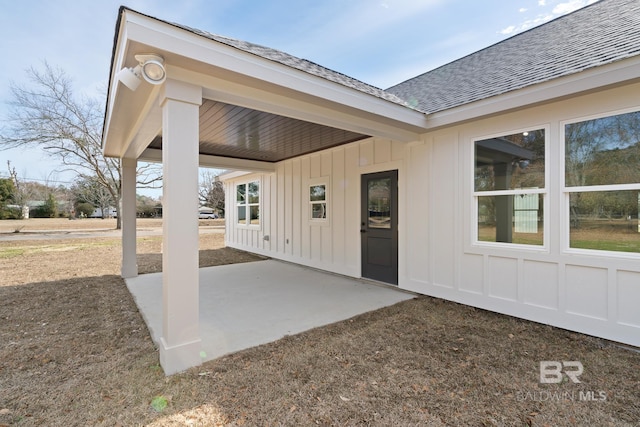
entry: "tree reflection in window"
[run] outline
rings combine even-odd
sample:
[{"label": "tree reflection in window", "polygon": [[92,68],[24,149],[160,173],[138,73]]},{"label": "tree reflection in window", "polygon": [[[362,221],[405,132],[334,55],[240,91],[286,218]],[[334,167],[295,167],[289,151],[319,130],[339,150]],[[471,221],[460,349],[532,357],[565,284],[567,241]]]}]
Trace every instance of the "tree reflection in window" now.
[{"label": "tree reflection in window", "polygon": [[569,198],[570,248],[631,252],[640,252],[640,218],[638,214],[640,202],[640,112],[631,112],[606,117],[582,121],[565,125],[565,190]]},{"label": "tree reflection in window", "polygon": [[378,228],[391,229],[391,178],[382,178],[380,179],[370,180],[368,183],[368,227],[373,228]]},{"label": "tree reflection in window", "polygon": [[321,184],[317,185],[310,185],[309,195],[311,218],[313,220],[323,220],[327,218],[326,188],[326,184]]}]

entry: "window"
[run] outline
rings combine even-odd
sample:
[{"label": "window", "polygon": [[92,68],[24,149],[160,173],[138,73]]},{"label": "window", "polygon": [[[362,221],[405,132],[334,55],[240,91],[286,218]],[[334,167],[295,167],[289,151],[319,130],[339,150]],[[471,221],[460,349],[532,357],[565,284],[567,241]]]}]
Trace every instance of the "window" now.
[{"label": "window", "polygon": [[327,207],[326,188],[326,184],[320,184],[318,185],[311,185],[309,193],[310,209],[311,220],[327,220]]},{"label": "window", "polygon": [[546,171],[545,158],[546,146],[544,129],[536,129],[513,134],[474,141],[474,195],[477,217],[477,242],[494,242],[542,246],[544,242],[544,206],[546,191]]},{"label": "window", "polygon": [[640,220],[638,213],[640,202],[640,111],[566,124],[564,130],[565,159],[564,164],[565,192],[567,203],[567,215],[569,223],[569,248],[640,253]]},{"label": "window", "polygon": [[260,184],[257,180],[252,182],[240,184],[236,186],[237,223],[241,225],[260,225]]}]

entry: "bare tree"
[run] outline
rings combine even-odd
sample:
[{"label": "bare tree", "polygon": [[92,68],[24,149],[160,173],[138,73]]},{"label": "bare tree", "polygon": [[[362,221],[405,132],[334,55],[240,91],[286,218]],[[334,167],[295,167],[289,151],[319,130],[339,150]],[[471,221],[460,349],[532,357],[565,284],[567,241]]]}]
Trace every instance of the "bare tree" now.
[{"label": "bare tree", "polygon": [[87,176],[81,175],[74,183],[71,188],[75,204],[80,203],[88,203],[100,209],[100,217],[105,218],[110,217],[110,208],[114,206],[114,201],[109,191],[106,191],[105,187],[99,183],[95,176]]},{"label": "bare tree", "polygon": [[[31,86],[11,85],[12,98],[8,129],[3,129],[0,135],[0,147],[8,148],[21,147],[37,147],[60,160],[67,170],[71,170],[83,176],[94,176],[96,180],[112,198],[118,214],[117,228],[121,227],[120,203],[121,195],[120,160],[104,156],[101,146],[101,142],[104,113],[104,101],[89,97],[74,98],[71,81],[62,70],[45,63],[43,72],[32,67],[26,71]],[[143,183],[149,183],[159,179],[159,175],[145,173]]]},{"label": "bare tree", "polygon": [[20,180],[18,179],[18,175],[15,168],[11,166],[11,160],[7,160],[7,165],[10,177],[10,178],[14,184],[15,189],[14,202],[18,205],[23,206],[26,202],[26,197],[25,192]]},{"label": "bare tree", "polygon": [[205,170],[200,172],[200,180],[199,197],[201,205],[216,209],[217,209],[220,214],[224,215],[224,207],[225,197],[223,184],[217,178],[219,175],[220,171],[214,170]]}]

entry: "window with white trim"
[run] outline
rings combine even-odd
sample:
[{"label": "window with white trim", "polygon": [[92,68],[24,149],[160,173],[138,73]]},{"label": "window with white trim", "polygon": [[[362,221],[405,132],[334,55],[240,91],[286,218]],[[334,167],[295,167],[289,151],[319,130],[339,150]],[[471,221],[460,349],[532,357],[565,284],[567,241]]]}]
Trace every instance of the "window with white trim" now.
[{"label": "window with white trim", "polygon": [[237,222],[239,225],[256,226],[260,225],[260,181],[253,181],[246,183],[236,185]]},{"label": "window with white trim", "polygon": [[543,246],[544,242],[544,214],[546,195],[546,129],[533,129],[512,134],[488,138],[474,141],[474,190],[473,194],[476,211],[476,242],[488,242]]},{"label": "window with white trim", "polygon": [[564,188],[569,234],[569,247],[573,249],[581,249],[640,253],[640,218],[638,214],[640,203],[640,111],[636,111],[564,124],[564,145],[565,149],[564,170]]},{"label": "window with white trim", "polygon": [[318,184],[314,185],[310,185],[309,190],[310,215],[310,219],[316,221],[321,221],[327,219],[327,199],[326,184]]}]

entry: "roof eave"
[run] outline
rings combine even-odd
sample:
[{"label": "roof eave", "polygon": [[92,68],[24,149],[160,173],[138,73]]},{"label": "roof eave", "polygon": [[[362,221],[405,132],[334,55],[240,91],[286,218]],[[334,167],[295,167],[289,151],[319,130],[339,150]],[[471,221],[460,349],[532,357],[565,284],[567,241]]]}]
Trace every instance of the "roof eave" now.
[{"label": "roof eave", "polygon": [[[284,98],[299,104],[297,109],[288,108],[294,118],[305,120],[319,117],[317,111],[339,111],[345,117],[352,117],[359,122],[359,132],[376,136],[392,137],[407,141],[417,139],[427,126],[426,114],[355,89],[230,46],[160,20],[123,8],[118,22],[112,61],[103,138],[103,149],[107,155],[122,157],[136,135],[131,132],[132,114],[141,114],[130,105],[137,104],[139,109],[148,104],[138,98],[155,95],[152,89],[140,87],[134,94],[114,80],[116,71],[127,65],[131,67],[138,49],[151,50],[164,56],[169,78],[183,79],[194,78],[203,84],[203,93],[222,96],[226,86],[232,84],[261,89],[282,106]],[[118,108],[130,109],[129,113],[115,112]],[[280,111],[267,111],[285,115],[287,107]],[[349,124],[348,120],[343,119],[335,124]],[[309,113],[301,112],[299,106],[305,106]],[[329,117],[325,125],[331,125],[333,118]],[[243,105],[249,108],[253,105]]]},{"label": "roof eave", "polygon": [[551,80],[481,100],[433,113],[428,116],[428,127],[430,131],[479,119],[518,110],[529,107],[556,101],[569,97],[632,83],[640,81],[640,56],[634,57]]}]

